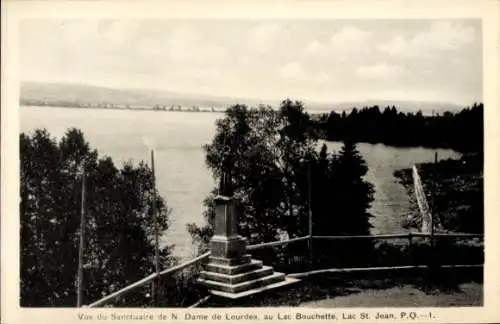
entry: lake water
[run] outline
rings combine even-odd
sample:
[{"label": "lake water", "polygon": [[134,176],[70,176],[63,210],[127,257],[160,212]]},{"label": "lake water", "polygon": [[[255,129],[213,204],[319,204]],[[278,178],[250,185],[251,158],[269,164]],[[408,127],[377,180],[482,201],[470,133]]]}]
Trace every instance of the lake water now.
[{"label": "lake water", "polygon": [[[146,143],[155,143],[155,164],[158,190],[172,209],[170,228],[162,238],[162,243],[175,244],[175,254],[184,258],[191,258],[196,253],[186,229],[186,224],[194,222],[200,224],[204,223],[202,201],[213,187],[215,183],[211,173],[205,165],[202,145],[209,143],[215,134],[215,121],[224,114],[218,113],[161,112],[149,111],[76,109],[41,107],[20,107],[20,132],[31,132],[37,128],[46,128],[55,138],[60,138],[70,126],[81,129],[93,148],[98,149],[100,156],[109,155],[119,167],[124,161],[130,160],[134,162],[145,161],[150,162],[150,150]],[[404,189],[393,175],[394,170],[410,167],[415,163],[434,161],[434,150],[422,148],[394,148],[379,144],[375,145],[360,143],[358,149],[365,159],[369,168],[366,178],[375,186],[375,198],[370,211],[374,215],[372,222],[374,234],[402,232],[401,219],[409,212],[409,200]],[[437,149],[439,158],[458,158],[460,154],[451,150]],[[341,143],[331,142],[327,143],[330,152],[340,149]]]}]

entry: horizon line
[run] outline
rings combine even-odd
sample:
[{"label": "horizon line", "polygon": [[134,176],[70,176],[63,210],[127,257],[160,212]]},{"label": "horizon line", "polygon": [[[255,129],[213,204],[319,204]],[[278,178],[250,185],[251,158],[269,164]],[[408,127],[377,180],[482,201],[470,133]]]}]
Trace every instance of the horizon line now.
[{"label": "horizon line", "polygon": [[[279,99],[275,98],[264,98],[260,99],[253,97],[233,96],[218,94],[213,94],[197,93],[175,90],[168,89],[133,87],[119,87],[108,85],[101,85],[84,82],[74,81],[70,82],[54,81],[24,80],[19,80],[19,88],[24,83],[47,84],[58,85],[81,86],[103,88],[120,91],[147,91],[163,93],[168,92],[180,95],[202,96],[213,100],[217,99],[234,100],[261,101],[263,105],[266,102],[280,103],[288,99],[295,101],[299,101],[305,104],[307,103],[311,105],[331,105],[354,104],[360,104],[366,102],[386,101],[387,102],[397,102],[438,104],[453,105],[459,107],[465,108],[475,103],[484,103],[484,99],[478,100],[471,100],[466,103],[460,103],[456,101],[448,100],[433,100],[401,99],[385,98],[387,99],[377,98],[368,98],[356,100],[342,100],[336,101],[332,99],[327,101],[321,100],[315,100],[303,98],[298,98],[290,96],[285,96]],[[22,97],[20,92],[20,99]],[[238,104],[239,102],[234,103]]]}]

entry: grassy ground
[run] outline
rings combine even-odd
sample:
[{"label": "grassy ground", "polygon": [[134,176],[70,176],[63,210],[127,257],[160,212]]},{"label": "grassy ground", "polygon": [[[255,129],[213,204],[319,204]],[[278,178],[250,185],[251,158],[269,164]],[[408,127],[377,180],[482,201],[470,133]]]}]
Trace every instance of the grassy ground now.
[{"label": "grassy ground", "polygon": [[233,301],[211,297],[203,307],[319,307],[411,307],[482,306],[483,300],[482,269],[446,269],[431,276],[428,271],[421,270],[376,272],[351,274],[328,274],[314,275],[304,278],[300,282],[273,292],[267,292],[244,299]]}]

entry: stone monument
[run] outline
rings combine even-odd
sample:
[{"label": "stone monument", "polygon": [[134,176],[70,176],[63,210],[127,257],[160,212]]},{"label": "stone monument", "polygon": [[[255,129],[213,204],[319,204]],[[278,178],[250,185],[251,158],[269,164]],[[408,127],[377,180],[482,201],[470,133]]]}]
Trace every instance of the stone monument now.
[{"label": "stone monument", "polygon": [[232,185],[229,168],[221,175],[219,194],[215,199],[214,235],[210,241],[210,248],[211,254],[205,270],[201,272],[199,281],[207,286],[213,295],[234,299],[251,295],[263,291],[287,285],[299,281],[298,279],[286,277],[284,273],[274,272],[272,267],[263,265],[262,261],[252,259],[251,255],[247,253],[246,248],[247,244],[246,239],[239,235],[237,231],[238,219],[237,210],[234,203]]}]

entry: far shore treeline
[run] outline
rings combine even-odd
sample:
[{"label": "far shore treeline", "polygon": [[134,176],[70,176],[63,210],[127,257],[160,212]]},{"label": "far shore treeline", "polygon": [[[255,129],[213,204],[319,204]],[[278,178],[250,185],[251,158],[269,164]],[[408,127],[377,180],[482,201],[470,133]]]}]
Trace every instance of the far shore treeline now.
[{"label": "far shore treeline", "polygon": [[[219,179],[224,169],[231,164],[231,177],[236,205],[240,213],[238,228],[251,244],[277,240],[284,235],[292,238],[308,235],[309,210],[312,212],[312,230],[315,235],[370,235],[370,215],[368,211],[373,200],[374,188],[365,178],[368,168],[356,146],[356,142],[384,143],[390,145],[443,147],[457,150],[469,156],[483,156],[483,104],[475,104],[459,112],[426,117],[419,113],[402,114],[393,107],[382,109],[371,107],[340,114],[332,113],[315,118],[307,113],[302,102],[286,99],[277,110],[267,106],[252,108],[242,105],[233,105],[216,123],[216,133],[212,141],[204,146],[205,161],[215,180]],[[83,260],[84,287],[83,294],[84,303],[92,302],[151,274],[154,270],[153,229],[155,225],[167,232],[170,212],[166,197],[161,197],[153,186],[153,173],[146,164],[116,166],[111,158],[99,155],[85,139],[82,132],[68,125],[68,132],[58,141],[45,130],[37,129],[30,134],[20,133],[20,223],[21,227],[20,290],[21,306],[45,306],[74,307],[76,303],[76,280],[80,231],[82,175],[86,175],[86,190],[85,223],[86,239]],[[255,257],[287,273],[303,271],[308,267],[362,267],[382,265],[403,265],[427,261],[429,246],[423,243],[406,246],[379,244],[371,240],[329,241],[314,245],[314,264],[304,243],[252,252]],[[159,282],[161,300],[157,305],[161,307],[190,306],[207,292],[195,282],[199,266],[178,273]],[[204,201],[206,224],[187,224],[188,231],[202,254],[213,232],[212,223],[214,212],[213,199],[218,190],[215,186]],[[448,242],[441,245],[443,262],[482,262],[481,247],[456,246]],[[112,304],[127,307],[151,305],[151,287],[146,285]],[[172,256],[172,245],[160,250],[161,268],[165,269],[178,262]],[[320,139],[344,142],[339,152],[328,152],[325,144],[318,150]],[[482,196],[482,186],[473,186],[481,195],[460,195],[460,204],[466,205]],[[471,208],[466,223],[483,222],[478,208]],[[445,206],[455,214],[444,218],[451,225],[461,220],[455,216],[463,211]],[[154,224],[152,214],[153,192],[157,198],[158,225]],[[482,162],[474,170],[482,181]],[[298,259],[297,268],[291,269],[289,261]]]},{"label": "far shore treeline", "polygon": [[473,103],[470,107],[466,107],[458,112],[437,112],[432,116],[424,116],[421,111],[405,113],[398,111],[395,106],[382,108],[378,106],[366,107],[359,109],[355,108],[349,113],[344,112],[340,113],[333,111],[320,117],[315,124],[315,128],[322,132],[322,137],[330,141],[340,141],[348,137],[355,142],[380,143],[387,145],[406,147],[413,147],[420,146],[434,148],[449,148],[461,152],[483,152],[483,103]]}]

